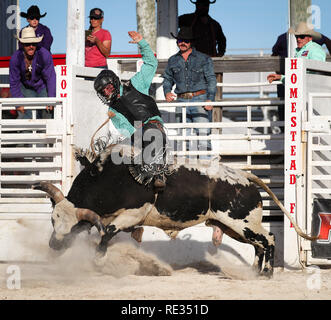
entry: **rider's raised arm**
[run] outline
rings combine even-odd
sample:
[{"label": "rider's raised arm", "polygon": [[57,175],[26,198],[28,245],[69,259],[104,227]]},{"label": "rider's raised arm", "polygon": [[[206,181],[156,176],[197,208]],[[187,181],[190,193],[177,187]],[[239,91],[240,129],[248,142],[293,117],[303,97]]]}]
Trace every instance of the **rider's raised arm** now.
[{"label": "rider's raised arm", "polygon": [[138,45],[142,55],[143,64],[140,71],[135,74],[131,79],[132,85],[139,91],[144,94],[148,95],[150,86],[158,66],[158,62],[151,48],[146,40],[144,38],[138,42]]}]

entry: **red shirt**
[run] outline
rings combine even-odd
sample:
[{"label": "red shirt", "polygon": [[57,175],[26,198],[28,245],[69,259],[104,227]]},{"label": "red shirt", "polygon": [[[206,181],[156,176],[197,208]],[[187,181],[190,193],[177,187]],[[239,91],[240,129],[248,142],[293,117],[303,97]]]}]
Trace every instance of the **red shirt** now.
[{"label": "red shirt", "polygon": [[[106,66],[107,64],[106,58],[100,51],[95,43],[94,44],[86,40],[85,45],[85,66],[88,67],[95,67]],[[110,32],[104,29],[101,29],[91,34],[97,37],[102,43],[107,40],[112,40]]]}]

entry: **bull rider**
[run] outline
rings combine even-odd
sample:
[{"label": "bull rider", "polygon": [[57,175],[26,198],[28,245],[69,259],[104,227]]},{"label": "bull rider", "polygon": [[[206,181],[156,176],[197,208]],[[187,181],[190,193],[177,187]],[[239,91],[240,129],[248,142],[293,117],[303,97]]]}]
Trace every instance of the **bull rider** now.
[{"label": "bull rider", "polygon": [[[141,53],[143,62],[140,71],[135,74],[130,80],[122,84],[118,76],[112,70],[103,70],[99,73],[94,82],[94,87],[100,100],[109,106],[108,115],[111,120],[113,125],[122,136],[129,137],[133,140],[134,134],[138,129],[142,129],[142,162],[139,164],[130,164],[129,169],[135,180],[142,184],[148,185],[154,178],[154,187],[157,192],[163,191],[166,185],[166,181],[165,174],[167,170],[166,159],[166,137],[160,112],[153,98],[149,96],[149,89],[157,68],[158,62],[152,50],[147,42],[140,33],[133,31],[129,31],[128,33],[132,40],[128,43],[137,43]],[[153,141],[143,138],[150,135],[155,137],[156,145],[155,150],[149,153],[144,151]],[[156,139],[156,136],[161,137],[161,139]]]}]

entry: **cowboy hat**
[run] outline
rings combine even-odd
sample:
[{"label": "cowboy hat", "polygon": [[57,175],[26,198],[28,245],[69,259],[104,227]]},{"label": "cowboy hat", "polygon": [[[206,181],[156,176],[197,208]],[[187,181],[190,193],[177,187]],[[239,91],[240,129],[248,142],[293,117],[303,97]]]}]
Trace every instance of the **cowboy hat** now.
[{"label": "cowboy hat", "polygon": [[21,12],[20,15],[21,17],[26,18],[35,18],[40,19],[42,17],[46,17],[44,16],[48,13],[45,12],[42,16],[40,13],[39,7],[34,5],[30,7],[25,14],[25,12]]},{"label": "cowboy hat", "polygon": [[294,28],[290,28],[289,31],[290,34],[294,34],[295,36],[304,35],[308,35],[312,37],[313,39],[318,40],[316,39],[321,39],[322,37],[320,33],[313,30],[308,24],[304,22],[300,22],[296,27],[294,30]]},{"label": "cowboy hat", "polygon": [[43,35],[40,37],[36,37],[34,29],[31,27],[27,27],[22,29],[21,37],[19,37],[19,34],[15,36],[21,43],[38,43],[42,41],[44,35]]},{"label": "cowboy hat", "polygon": [[179,31],[177,37],[171,32],[172,37],[173,37],[178,40],[178,39],[187,40],[192,40],[194,39],[192,31],[193,30],[189,27],[182,27]]}]

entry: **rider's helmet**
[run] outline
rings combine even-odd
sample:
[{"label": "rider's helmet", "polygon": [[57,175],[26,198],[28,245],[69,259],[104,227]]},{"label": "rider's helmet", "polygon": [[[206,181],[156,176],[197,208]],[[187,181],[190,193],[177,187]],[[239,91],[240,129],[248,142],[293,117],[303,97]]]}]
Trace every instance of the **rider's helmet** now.
[{"label": "rider's helmet", "polygon": [[[118,77],[113,71],[109,70],[102,70],[96,78],[94,82],[94,87],[96,91],[98,96],[104,104],[112,103],[117,100],[120,93],[120,81]],[[112,84],[114,89],[111,93],[112,94],[107,95],[104,91],[104,90],[108,84]]]}]

